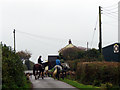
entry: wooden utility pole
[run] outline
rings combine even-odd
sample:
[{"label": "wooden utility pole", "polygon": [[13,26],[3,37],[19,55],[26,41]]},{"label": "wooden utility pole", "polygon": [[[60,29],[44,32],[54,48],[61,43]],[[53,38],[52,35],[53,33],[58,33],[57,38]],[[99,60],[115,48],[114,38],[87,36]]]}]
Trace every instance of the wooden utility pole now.
[{"label": "wooden utility pole", "polygon": [[14,53],[16,51],[15,48],[15,28],[13,32],[14,36]]},{"label": "wooden utility pole", "polygon": [[87,43],[87,52],[88,50],[88,41]]},{"label": "wooden utility pole", "polygon": [[99,50],[101,54],[102,52],[102,31],[101,28],[102,30],[101,26],[102,22],[101,21],[101,6],[99,6]]}]

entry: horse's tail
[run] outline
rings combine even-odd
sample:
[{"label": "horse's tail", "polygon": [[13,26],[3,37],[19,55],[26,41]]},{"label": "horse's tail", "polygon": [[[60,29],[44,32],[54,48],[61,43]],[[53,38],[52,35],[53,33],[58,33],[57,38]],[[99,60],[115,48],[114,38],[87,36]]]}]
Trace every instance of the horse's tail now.
[{"label": "horse's tail", "polygon": [[33,67],[33,74],[35,77],[35,64]]}]

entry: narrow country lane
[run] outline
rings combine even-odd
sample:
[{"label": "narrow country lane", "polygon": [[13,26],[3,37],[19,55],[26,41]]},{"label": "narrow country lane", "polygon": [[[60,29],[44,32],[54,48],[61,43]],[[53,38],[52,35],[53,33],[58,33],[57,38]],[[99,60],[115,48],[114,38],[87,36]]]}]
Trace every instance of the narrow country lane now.
[{"label": "narrow country lane", "polygon": [[78,90],[78,89],[68,84],[58,80],[54,80],[54,79],[50,77],[46,77],[43,79],[39,78],[38,80],[35,80],[35,78],[32,74],[32,77],[30,77],[30,81],[32,82],[33,86],[33,90],[36,89],[44,88],[48,89],[46,88],[51,89],[55,88],[53,89],[57,88],[56,89],[60,88],[63,89],[68,89],[66,88],[71,89]]}]

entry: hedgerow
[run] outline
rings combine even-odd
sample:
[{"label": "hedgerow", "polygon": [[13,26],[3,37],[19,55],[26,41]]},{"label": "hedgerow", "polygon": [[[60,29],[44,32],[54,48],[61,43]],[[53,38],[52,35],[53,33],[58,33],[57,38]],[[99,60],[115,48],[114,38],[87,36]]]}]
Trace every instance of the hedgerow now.
[{"label": "hedgerow", "polygon": [[25,88],[26,86],[26,79],[24,75],[24,70],[22,62],[17,54],[15,54],[15,53],[12,49],[12,48],[5,45],[1,45],[2,47],[2,86],[3,90],[5,88]]},{"label": "hedgerow", "polygon": [[[110,86],[120,86],[120,63],[118,62],[96,62],[98,61],[94,62],[81,62],[77,60],[78,61],[69,61],[68,63],[73,67],[71,67],[72,69],[70,70],[74,70],[75,68],[76,72],[75,79],[81,83],[89,85],[102,86],[104,84],[107,86],[105,87]],[[76,67],[75,65],[76,62]]]}]

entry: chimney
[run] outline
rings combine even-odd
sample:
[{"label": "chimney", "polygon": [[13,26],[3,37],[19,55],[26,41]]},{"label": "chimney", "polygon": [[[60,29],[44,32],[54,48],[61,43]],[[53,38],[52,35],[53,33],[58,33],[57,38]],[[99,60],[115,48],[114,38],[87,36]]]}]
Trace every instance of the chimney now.
[{"label": "chimney", "polygon": [[71,39],[69,39],[69,44],[72,44]]}]

